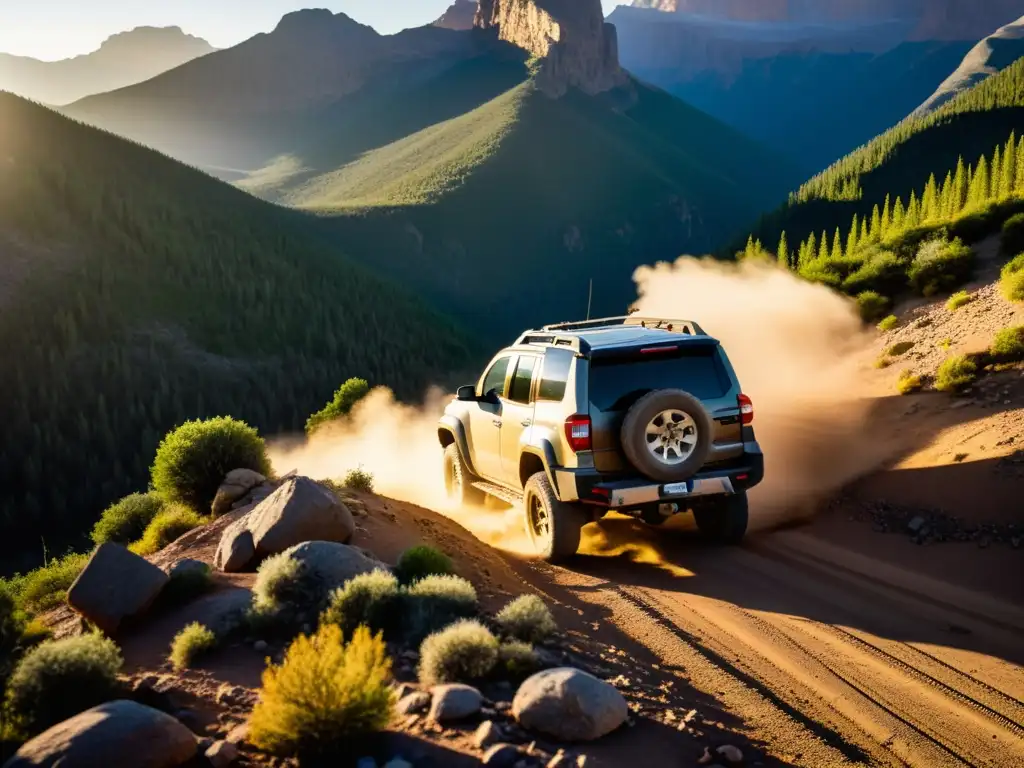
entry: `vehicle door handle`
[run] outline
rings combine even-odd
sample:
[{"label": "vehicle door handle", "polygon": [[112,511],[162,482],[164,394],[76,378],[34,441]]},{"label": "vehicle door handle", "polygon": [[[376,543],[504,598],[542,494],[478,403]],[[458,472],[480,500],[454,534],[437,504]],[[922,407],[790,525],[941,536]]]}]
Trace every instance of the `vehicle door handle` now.
[{"label": "vehicle door handle", "polygon": [[502,425],[502,421],[500,420],[493,420],[493,425],[497,427],[501,427]]},{"label": "vehicle door handle", "polygon": [[527,420],[523,420],[521,423],[523,427],[528,427],[532,425],[532,421],[528,419]]}]

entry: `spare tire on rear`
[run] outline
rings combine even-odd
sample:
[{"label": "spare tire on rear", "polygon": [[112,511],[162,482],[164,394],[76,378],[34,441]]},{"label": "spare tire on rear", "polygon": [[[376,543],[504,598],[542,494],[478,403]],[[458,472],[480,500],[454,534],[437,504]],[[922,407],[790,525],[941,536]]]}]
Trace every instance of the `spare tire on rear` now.
[{"label": "spare tire on rear", "polygon": [[626,412],[621,431],[621,442],[624,453],[633,467],[648,478],[662,482],[678,482],[690,478],[702,467],[707,458],[713,438],[712,420],[698,398],[683,390],[656,390],[642,397]]}]

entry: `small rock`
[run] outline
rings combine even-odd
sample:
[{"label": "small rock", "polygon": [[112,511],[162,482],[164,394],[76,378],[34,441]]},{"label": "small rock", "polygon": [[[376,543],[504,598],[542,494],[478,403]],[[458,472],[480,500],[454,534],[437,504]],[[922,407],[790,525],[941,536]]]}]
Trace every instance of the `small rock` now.
[{"label": "small rock", "polygon": [[527,679],[520,687],[513,702],[512,712],[518,722],[526,728],[544,733],[565,741],[587,741],[599,738],[622,726],[630,716],[628,706],[622,695],[615,687],[580,670],[572,668],[558,668],[538,673]]},{"label": "small rock", "polygon": [[232,743],[225,741],[217,741],[205,751],[205,756],[213,768],[226,768],[238,758],[239,752],[238,748]]},{"label": "small rock", "polygon": [[400,701],[409,695],[419,690],[413,684],[402,682],[404,683],[396,683],[392,685],[395,692],[396,699]]},{"label": "small rock", "polygon": [[473,737],[473,743],[479,749],[486,749],[491,746],[502,741],[505,737],[502,728],[492,721],[488,720],[480,724]]},{"label": "small rock", "polygon": [[268,649],[268,643],[263,640],[258,640],[252,645],[255,652],[261,653],[265,653]]},{"label": "small rock", "polygon": [[510,744],[503,744],[499,743],[490,747],[484,755],[481,761],[482,765],[492,766],[495,768],[513,768],[522,756],[518,748]]},{"label": "small rock", "polygon": [[716,750],[717,754],[722,757],[728,762],[734,764],[740,764],[743,760],[743,754],[741,750],[735,746],[731,745],[721,745]]},{"label": "small rock", "polygon": [[564,750],[560,750],[546,763],[546,768],[568,768],[575,765],[575,761],[573,761],[571,757],[566,754]]},{"label": "small rock", "polygon": [[576,768],[584,768],[587,763],[588,759],[585,754],[580,754],[576,760]]},{"label": "small rock", "polygon": [[185,558],[176,562],[167,571],[170,578],[177,578],[188,577],[193,575],[200,576],[207,574],[210,570],[208,565],[201,561],[189,558]]},{"label": "small rock", "polygon": [[243,468],[233,470],[227,474],[217,491],[211,507],[213,514],[218,516],[230,510],[233,504],[243,498],[254,488],[264,483],[267,479],[262,475],[252,470]]},{"label": "small rock", "polygon": [[925,518],[921,516],[916,516],[910,520],[907,526],[910,531],[915,533],[919,531],[925,524]]},{"label": "small rock", "polygon": [[464,719],[478,713],[482,706],[483,698],[480,692],[471,686],[461,684],[438,685],[431,689],[432,701],[430,709],[430,719],[437,722],[443,722]]},{"label": "small rock", "polygon": [[255,544],[252,534],[248,529],[249,513],[239,518],[224,529],[215,554],[214,563],[215,567],[224,572],[232,573],[242,571],[252,563],[256,554]]},{"label": "small rock", "polygon": [[249,727],[248,723],[243,723],[236,726],[229,731],[224,740],[235,745],[246,743],[249,735]]},{"label": "small rock", "polygon": [[404,715],[415,714],[424,712],[431,707],[432,698],[430,693],[422,691],[415,691],[399,700],[396,706],[396,711],[400,714]]}]

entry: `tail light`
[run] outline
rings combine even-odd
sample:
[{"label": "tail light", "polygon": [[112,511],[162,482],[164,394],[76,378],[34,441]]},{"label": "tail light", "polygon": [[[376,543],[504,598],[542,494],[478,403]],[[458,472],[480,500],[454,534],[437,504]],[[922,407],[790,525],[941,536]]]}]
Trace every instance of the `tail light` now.
[{"label": "tail light", "polygon": [[568,443],[573,452],[577,453],[590,450],[592,446],[591,433],[591,420],[589,416],[577,414],[569,417],[565,423],[565,432]]},{"label": "tail light", "polygon": [[740,410],[742,425],[748,425],[752,423],[754,419],[754,410],[752,401],[748,396],[741,394],[737,397]]}]

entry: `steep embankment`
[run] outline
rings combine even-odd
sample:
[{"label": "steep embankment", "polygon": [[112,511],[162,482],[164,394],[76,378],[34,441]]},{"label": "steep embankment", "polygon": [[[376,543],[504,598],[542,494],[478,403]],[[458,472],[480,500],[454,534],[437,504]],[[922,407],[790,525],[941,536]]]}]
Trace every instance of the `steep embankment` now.
[{"label": "steep embankment", "polygon": [[0,366],[0,420],[5,425],[0,444],[0,518],[5,548],[45,539],[51,551],[81,532],[110,500],[144,486],[148,459],[162,434],[187,419],[232,413],[271,433],[297,429],[343,380],[356,374],[397,387],[409,398],[461,368],[473,355],[460,332],[401,288],[369,274],[313,233],[303,216],[271,206],[164,157],[4,93],[0,97],[0,348],[18,364]]}]

